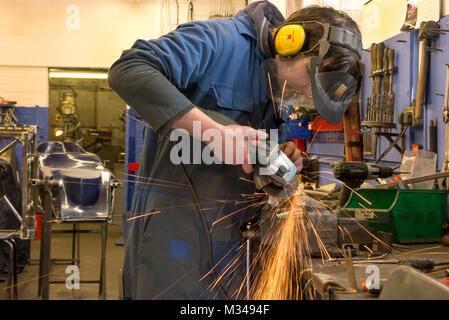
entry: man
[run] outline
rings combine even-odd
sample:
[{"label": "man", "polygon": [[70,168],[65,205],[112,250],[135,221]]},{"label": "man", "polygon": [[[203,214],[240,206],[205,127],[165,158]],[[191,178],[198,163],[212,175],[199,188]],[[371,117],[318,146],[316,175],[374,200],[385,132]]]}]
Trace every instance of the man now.
[{"label": "man", "polygon": [[[251,4],[232,18],[186,23],[164,36],[150,41],[138,40],[130,50],[124,51],[120,59],[109,69],[108,84],[152,127],[145,130],[145,139],[131,213],[132,219],[124,222],[125,258],[123,272],[124,298],[141,299],[226,299],[243,297],[245,257],[240,226],[254,217],[259,202],[251,174],[253,169],[246,155],[243,162],[226,159],[225,154],[216,151],[216,155],[224,164],[187,163],[175,164],[169,157],[175,143],[168,138],[172,129],[185,129],[193,139],[202,139],[206,145],[212,141],[201,134],[212,128],[225,135],[225,131],[239,135],[246,130],[245,138],[232,145],[232,151],[246,150],[248,140],[265,139],[268,135],[256,129],[279,129],[279,143],[300,172],[302,166],[301,154],[292,142],[285,143],[289,109],[298,104],[305,106],[313,99],[311,106],[330,122],[339,122],[357,88],[360,76],[360,33],[356,25],[347,15],[329,8],[315,7],[298,11],[285,21],[279,11],[267,1],[259,1]],[[307,36],[298,52],[282,55],[283,45],[276,44],[282,26],[302,22]],[[351,29],[348,34],[333,30],[338,39],[331,42],[322,39],[325,32],[331,33],[324,23]],[[223,115],[237,123],[227,122],[216,115]],[[201,131],[195,130],[194,123],[201,123]],[[324,75],[328,75],[331,81],[326,82]]]}]

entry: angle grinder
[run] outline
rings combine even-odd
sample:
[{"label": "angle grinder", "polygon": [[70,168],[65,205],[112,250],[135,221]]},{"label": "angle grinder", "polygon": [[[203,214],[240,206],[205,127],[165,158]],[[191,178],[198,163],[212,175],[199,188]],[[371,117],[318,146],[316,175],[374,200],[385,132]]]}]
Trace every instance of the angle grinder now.
[{"label": "angle grinder", "polygon": [[[260,140],[256,141],[249,141],[249,153],[252,165],[254,163],[254,179],[257,189],[262,190],[270,196],[279,199],[283,199],[291,197],[298,188],[299,182],[296,172],[296,167],[290,159],[280,149],[278,143],[268,140]],[[199,108],[212,119],[224,125],[241,125],[223,114],[213,111]]]},{"label": "angle grinder", "polygon": [[256,188],[264,191],[269,195],[279,199],[283,199],[291,197],[298,188],[299,182],[296,173],[297,168],[284,152],[281,151],[278,144],[268,140],[262,140],[255,143],[251,141],[249,143],[249,152],[252,163],[255,163],[254,168],[254,179],[256,186]]}]

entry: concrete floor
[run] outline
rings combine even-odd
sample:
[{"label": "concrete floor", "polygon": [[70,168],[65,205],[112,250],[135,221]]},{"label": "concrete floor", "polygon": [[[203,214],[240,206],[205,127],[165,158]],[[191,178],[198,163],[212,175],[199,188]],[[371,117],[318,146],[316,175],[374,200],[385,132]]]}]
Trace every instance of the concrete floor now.
[{"label": "concrete floor", "polygon": [[[116,190],[114,202],[114,210],[112,222],[108,226],[106,254],[106,299],[119,299],[119,286],[120,272],[123,262],[123,247],[114,244],[122,236],[121,217],[124,211],[123,198],[124,187],[120,187]],[[80,280],[98,280],[100,275],[101,239],[101,233],[80,233]],[[40,240],[32,240],[30,253],[31,263],[18,276],[18,300],[31,300],[40,299],[37,293],[38,287]],[[65,283],[50,284],[50,300],[92,300],[99,299],[99,284],[80,284],[80,289],[67,289]],[[72,233],[52,233],[51,259],[66,259],[71,258],[72,250]],[[65,281],[70,274],[65,273],[67,265],[53,264],[51,272],[51,280],[61,280]],[[84,223],[79,225],[81,230],[100,230],[100,224]],[[53,224],[53,230],[72,230],[72,224]],[[0,300],[7,299],[6,282],[1,282],[0,287]],[[115,171],[123,170],[123,164],[114,170]],[[122,179],[123,174],[117,176]]]}]

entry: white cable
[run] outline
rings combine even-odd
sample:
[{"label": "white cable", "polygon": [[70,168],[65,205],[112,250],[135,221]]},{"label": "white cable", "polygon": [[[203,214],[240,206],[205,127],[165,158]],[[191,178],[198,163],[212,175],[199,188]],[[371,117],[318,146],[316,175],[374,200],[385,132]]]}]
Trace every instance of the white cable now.
[{"label": "white cable", "polygon": [[188,0],[187,7],[187,22],[189,22],[193,21],[193,2],[192,0]]}]

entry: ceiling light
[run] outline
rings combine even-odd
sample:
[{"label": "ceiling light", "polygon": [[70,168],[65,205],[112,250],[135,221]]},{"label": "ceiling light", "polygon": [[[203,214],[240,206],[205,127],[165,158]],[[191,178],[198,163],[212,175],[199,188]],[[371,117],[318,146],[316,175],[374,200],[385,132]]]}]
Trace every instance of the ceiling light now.
[{"label": "ceiling light", "polygon": [[49,72],[49,77],[52,78],[73,78],[92,79],[107,79],[107,73],[102,73],[82,72]]}]

